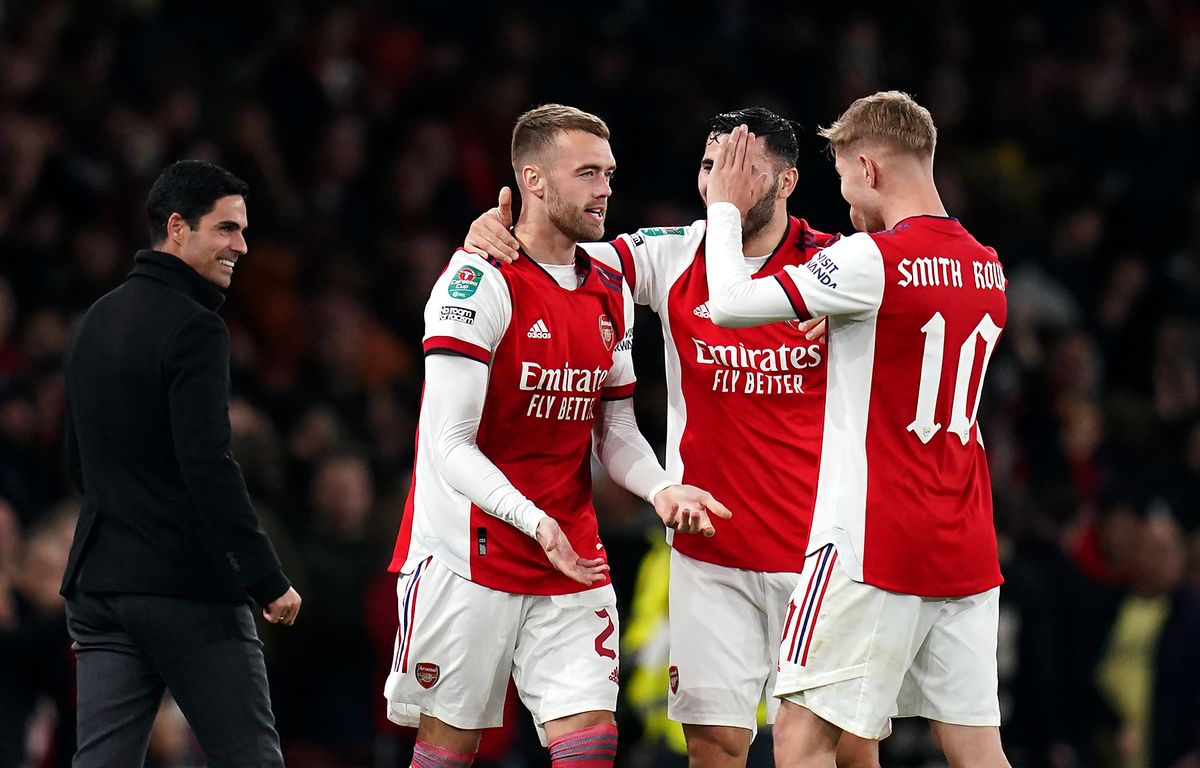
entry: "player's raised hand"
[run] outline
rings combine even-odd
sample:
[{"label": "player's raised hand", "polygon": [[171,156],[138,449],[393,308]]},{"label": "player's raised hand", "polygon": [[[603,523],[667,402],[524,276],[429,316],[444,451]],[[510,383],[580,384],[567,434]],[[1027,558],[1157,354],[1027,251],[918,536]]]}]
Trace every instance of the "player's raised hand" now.
[{"label": "player's raised hand", "polygon": [[826,337],[827,329],[827,318],[824,316],[803,320],[799,324],[799,330],[806,335],[806,339],[824,342]]},{"label": "player's raised hand", "polygon": [[538,525],[536,531],[536,539],[543,549],[550,563],[558,570],[579,583],[590,586],[604,580],[610,568],[601,558],[585,559],[577,554],[554,518],[546,517]]},{"label": "player's raised hand", "polygon": [[715,535],[716,531],[710,519],[710,515],[723,519],[731,519],[732,513],[708,492],[690,485],[671,485],[658,492],[653,499],[655,510],[665,525],[683,533],[699,533],[707,537]]},{"label": "player's raised hand", "polygon": [[708,181],[706,197],[708,205],[718,202],[731,202],[744,214],[760,199],[769,181],[769,175],[753,166],[749,150],[755,138],[744,124],[736,128],[720,143]]},{"label": "player's raised hand", "polygon": [[497,207],[490,209],[475,220],[471,225],[463,246],[465,250],[490,256],[504,263],[510,263],[518,258],[520,243],[509,229],[512,224],[512,191],[507,185],[500,190]]}]

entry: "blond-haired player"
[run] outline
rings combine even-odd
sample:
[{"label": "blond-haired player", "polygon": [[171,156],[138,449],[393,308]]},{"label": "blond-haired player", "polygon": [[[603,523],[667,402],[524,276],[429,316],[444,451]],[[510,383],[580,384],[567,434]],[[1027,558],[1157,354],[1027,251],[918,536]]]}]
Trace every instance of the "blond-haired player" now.
[{"label": "blond-haired player", "polygon": [[928,112],[905,94],[889,91],[857,100],[822,136],[829,140],[856,234],[833,245],[802,267],[786,267],[771,280],[750,280],[740,254],[742,216],[768,178],[747,159],[755,137],[739,126],[716,160],[709,182],[709,308],[717,325],[739,328],[794,318],[828,315],[828,392],[812,531],[802,576],[793,596],[781,646],[776,695],[784,699],[776,726],[776,763],[780,766],[834,766],[834,749],[843,730],[871,739],[888,735],[891,716],[926,716],[952,766],[1008,766],[1000,744],[996,659],[999,571],[987,463],[976,417],[987,365],[1006,320],[1005,280],[994,250],[980,245],[943,207],[932,176],[937,131]]}]

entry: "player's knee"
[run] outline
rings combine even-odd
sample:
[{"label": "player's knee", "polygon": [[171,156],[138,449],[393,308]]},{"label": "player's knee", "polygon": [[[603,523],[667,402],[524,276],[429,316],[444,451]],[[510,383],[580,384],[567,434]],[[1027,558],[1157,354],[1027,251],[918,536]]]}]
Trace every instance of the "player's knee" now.
[{"label": "player's knee", "polygon": [[812,766],[835,766],[835,750],[826,745],[815,742],[798,739],[787,739],[781,740],[777,738],[774,745],[775,765],[779,768],[798,768]]},{"label": "player's knee", "polygon": [[797,768],[801,766],[835,766],[835,746],[815,737],[814,733],[798,728],[789,728],[785,726],[782,730],[776,727],[774,745],[775,765],[779,768]]},{"label": "player's knee", "polygon": [[1010,768],[1002,747],[998,728],[974,726],[956,726],[934,721],[931,725],[936,740],[945,755],[951,768]]},{"label": "player's knee", "polygon": [[460,729],[431,716],[422,714],[417,735],[417,741],[435,748],[449,750],[457,754],[465,754],[474,755],[478,748],[481,732],[477,730]]},{"label": "player's knee", "polygon": [[749,730],[735,727],[688,725],[684,724],[684,728],[689,756],[689,768],[740,768],[745,765],[751,736]]},{"label": "player's knee", "polygon": [[878,742],[849,736],[844,734],[838,745],[836,752],[836,768],[881,768],[878,749]]},{"label": "player's knee", "polygon": [[882,768],[880,765],[880,752],[877,748],[873,754],[867,755],[842,755],[840,749],[836,755],[836,762],[838,762],[838,768]]},{"label": "player's knee", "polygon": [[777,768],[797,768],[801,766],[834,766],[836,749],[840,733],[838,729],[822,720],[807,709],[786,701],[782,705],[773,733],[775,761]]}]

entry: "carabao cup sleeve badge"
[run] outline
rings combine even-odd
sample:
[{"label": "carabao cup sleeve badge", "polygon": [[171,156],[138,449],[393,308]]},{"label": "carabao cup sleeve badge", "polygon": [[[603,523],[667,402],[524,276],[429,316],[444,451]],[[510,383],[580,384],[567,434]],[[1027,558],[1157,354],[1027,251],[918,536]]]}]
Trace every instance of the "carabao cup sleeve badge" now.
[{"label": "carabao cup sleeve badge", "polygon": [[474,295],[478,288],[482,279],[482,273],[477,269],[470,267],[463,267],[457,272],[448,285],[448,294],[454,299],[466,299]]}]

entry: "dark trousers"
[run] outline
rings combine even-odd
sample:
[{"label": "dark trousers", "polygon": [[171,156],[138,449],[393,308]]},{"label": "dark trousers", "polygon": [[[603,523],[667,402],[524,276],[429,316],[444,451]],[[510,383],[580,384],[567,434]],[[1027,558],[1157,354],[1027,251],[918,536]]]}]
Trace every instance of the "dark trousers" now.
[{"label": "dark trousers", "polygon": [[133,768],[144,764],[151,728],[166,690],[170,690],[197,737],[212,768],[280,767],[284,765],[271,707],[264,658],[249,606],[151,595],[84,593],[76,589],[67,600],[68,627],[77,657],[78,745],[73,768]]}]

